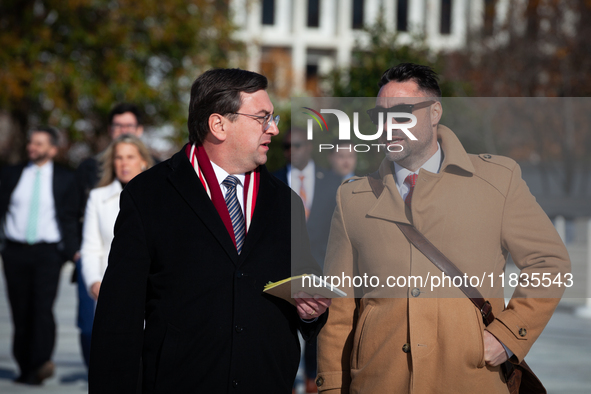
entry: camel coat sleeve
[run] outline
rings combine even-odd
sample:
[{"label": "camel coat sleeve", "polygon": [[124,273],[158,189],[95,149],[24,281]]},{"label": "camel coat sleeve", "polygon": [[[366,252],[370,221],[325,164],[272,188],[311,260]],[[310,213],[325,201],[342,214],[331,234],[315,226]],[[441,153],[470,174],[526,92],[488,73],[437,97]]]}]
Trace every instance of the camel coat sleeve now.
[{"label": "camel coat sleeve", "polygon": [[[501,312],[495,311],[496,319],[486,328],[490,332],[514,353],[513,362],[521,362],[550,319],[565,289],[564,283],[560,286],[554,283],[549,287],[538,285],[536,280],[532,281],[532,277],[547,278],[553,281],[558,277],[564,282],[570,271],[570,260],[566,249],[552,223],[536,201],[521,176],[520,166],[513,162],[512,178],[508,188],[502,220],[501,239],[502,247],[510,253],[516,265],[521,271],[520,277],[529,278],[529,286],[522,284],[516,288],[512,298],[505,310]],[[548,279],[541,283],[548,283]]]}]

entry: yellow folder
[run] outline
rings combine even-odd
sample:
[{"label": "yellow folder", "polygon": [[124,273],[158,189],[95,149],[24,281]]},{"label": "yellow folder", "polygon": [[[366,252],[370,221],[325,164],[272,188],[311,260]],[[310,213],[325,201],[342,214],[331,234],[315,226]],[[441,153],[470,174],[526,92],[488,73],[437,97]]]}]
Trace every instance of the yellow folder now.
[{"label": "yellow folder", "polygon": [[345,297],[348,295],[341,290],[335,287],[333,287],[322,278],[313,274],[304,274],[284,279],[276,282],[269,282],[264,288],[264,292],[283,299],[295,305],[295,300],[292,295],[302,291],[303,291],[312,296],[319,295],[325,298],[332,298]]}]

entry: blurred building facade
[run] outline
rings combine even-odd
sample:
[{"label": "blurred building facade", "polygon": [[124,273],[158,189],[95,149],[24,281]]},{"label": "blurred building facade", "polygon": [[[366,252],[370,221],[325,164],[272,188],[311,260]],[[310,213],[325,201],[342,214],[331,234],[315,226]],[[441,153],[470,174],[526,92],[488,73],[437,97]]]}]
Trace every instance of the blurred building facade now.
[{"label": "blurred building facade", "polygon": [[320,94],[318,75],[326,73],[335,67],[347,66],[351,61],[352,51],[357,43],[367,42],[368,34],[362,30],[364,26],[372,26],[380,16],[390,29],[399,33],[400,42],[405,43],[424,36],[425,44],[433,51],[462,49],[467,44],[471,32],[486,30],[490,31],[495,23],[494,8],[501,9],[509,0],[328,0],[230,0],[233,19],[239,28],[238,38],[247,44],[248,52],[248,68],[260,72],[269,77],[278,96],[285,97],[295,94]]}]

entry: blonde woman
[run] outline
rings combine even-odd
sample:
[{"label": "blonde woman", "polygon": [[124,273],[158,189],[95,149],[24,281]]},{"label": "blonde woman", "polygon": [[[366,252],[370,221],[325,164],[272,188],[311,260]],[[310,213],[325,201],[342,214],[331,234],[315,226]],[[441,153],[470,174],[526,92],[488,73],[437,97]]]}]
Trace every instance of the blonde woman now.
[{"label": "blonde woman", "polygon": [[126,134],[115,139],[101,156],[102,175],[97,187],[90,192],[85,212],[81,250],[81,259],[82,275],[89,294],[94,300],[98,299],[102,279],[107,266],[107,261],[114,234],[114,226],[119,210],[119,198],[123,187],[137,175],[153,165],[153,160],[146,147],[137,136]]}]

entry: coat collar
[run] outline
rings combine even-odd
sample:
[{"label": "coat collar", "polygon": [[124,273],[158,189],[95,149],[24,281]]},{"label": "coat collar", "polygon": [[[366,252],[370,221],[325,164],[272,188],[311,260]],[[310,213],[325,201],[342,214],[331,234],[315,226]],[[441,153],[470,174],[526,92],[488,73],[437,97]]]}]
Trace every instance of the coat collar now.
[{"label": "coat collar", "polygon": [[[240,257],[239,262],[242,263],[253,249],[261,235],[268,230],[268,225],[277,219],[274,217],[275,207],[280,202],[277,196],[276,188],[278,187],[276,179],[272,178],[266,167],[263,164],[260,168],[260,182],[255,209],[250,227],[246,236]],[[281,201],[281,203],[290,204],[289,200],[285,201]]]},{"label": "coat collar", "polygon": [[[374,205],[368,212],[368,216],[403,223],[411,223],[411,217],[410,212],[399,193],[394,179],[392,163],[388,160],[384,159],[381,164],[378,171],[384,185],[384,190]],[[449,170],[454,166],[473,174],[475,171],[474,167],[461,143],[454,133],[447,126],[439,125],[437,131],[437,137],[444,155],[444,160],[440,170],[440,174]],[[358,182],[352,193],[359,193],[372,192],[369,182]]]},{"label": "coat collar", "polygon": [[115,197],[119,198],[120,194],[123,189],[121,184],[119,180],[115,179],[113,182],[108,185],[103,187],[103,199],[102,197],[103,202],[104,202],[114,197]]},{"label": "coat collar", "polygon": [[187,157],[185,151],[186,146],[170,158],[169,165],[171,171],[168,178],[173,186],[203,223],[216,238],[236,266],[245,259],[268,224],[268,222],[273,220],[272,216],[273,208],[277,201],[274,190],[275,186],[265,166],[261,166],[260,185],[255,210],[250,227],[243,246],[242,252],[239,256],[233,242],[217,211]]},{"label": "coat collar", "polygon": [[[384,185],[384,189],[377,201],[368,212],[368,216],[391,221],[405,223],[410,223],[410,212],[407,212],[407,208],[398,191],[393,174],[393,168],[392,164],[389,160],[384,159],[381,164],[378,171],[382,180]],[[369,182],[363,182],[354,193],[357,191],[365,191],[366,187],[373,195]]]},{"label": "coat collar", "polygon": [[190,163],[185,153],[186,145],[179,152],[172,156],[168,164],[171,170],[168,176],[168,180],[198,217],[205,225],[218,241],[235,264],[238,264],[238,255],[232,240],[225,227],[219,215],[196,173],[193,167]]},{"label": "coat collar", "polygon": [[437,137],[444,155],[444,160],[441,167],[440,172],[446,171],[449,166],[456,166],[474,175],[475,169],[469,157],[461,143],[457,137],[448,127],[439,124],[437,132]]}]

